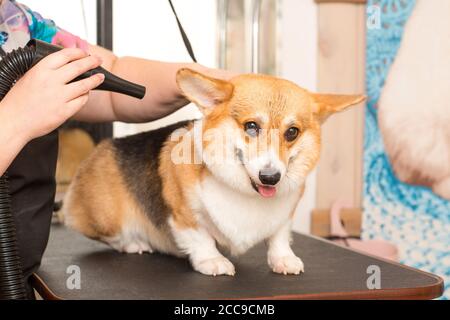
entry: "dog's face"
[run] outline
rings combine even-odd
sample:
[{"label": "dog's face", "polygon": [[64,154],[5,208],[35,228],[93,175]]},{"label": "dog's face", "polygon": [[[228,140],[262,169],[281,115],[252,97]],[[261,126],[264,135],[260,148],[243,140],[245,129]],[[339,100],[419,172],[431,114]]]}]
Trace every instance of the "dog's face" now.
[{"label": "dog's face", "polygon": [[213,175],[229,186],[244,193],[270,198],[298,190],[303,186],[307,175],[317,163],[320,150],[320,125],[329,115],[363,101],[365,97],[360,95],[324,95],[311,93],[288,81],[268,76],[256,75],[242,75],[234,78],[228,82],[211,78],[189,69],[181,69],[177,75],[178,85],[186,97],[197,105],[204,114],[201,138],[196,144],[196,150],[200,152],[202,159]]}]

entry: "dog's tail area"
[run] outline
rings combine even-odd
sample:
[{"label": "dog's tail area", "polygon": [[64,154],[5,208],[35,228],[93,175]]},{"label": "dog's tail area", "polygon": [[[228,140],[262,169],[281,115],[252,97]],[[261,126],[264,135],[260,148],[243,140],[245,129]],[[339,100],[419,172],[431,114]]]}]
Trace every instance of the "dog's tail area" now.
[{"label": "dog's tail area", "polygon": [[69,198],[71,192],[70,187],[69,187],[62,198],[59,199],[55,199],[55,201],[53,207],[53,222],[64,225],[68,226],[68,219],[69,213],[67,212],[68,208],[68,196]]},{"label": "dog's tail area", "polygon": [[53,215],[55,219],[53,220],[57,223],[61,224],[65,224],[65,218],[64,209],[63,211],[64,204],[63,200],[58,200],[60,201],[55,201],[53,207]]},{"label": "dog's tail area", "polygon": [[60,211],[62,209],[63,205],[63,200],[58,200],[60,201],[55,201],[53,207],[53,212],[56,213]]}]

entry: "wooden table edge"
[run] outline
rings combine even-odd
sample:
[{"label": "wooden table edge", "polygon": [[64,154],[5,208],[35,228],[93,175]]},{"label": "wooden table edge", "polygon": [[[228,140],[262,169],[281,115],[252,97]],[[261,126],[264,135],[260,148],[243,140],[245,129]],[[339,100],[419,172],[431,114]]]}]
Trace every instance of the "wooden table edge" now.
[{"label": "wooden table edge", "polygon": [[[265,296],[250,298],[239,298],[235,300],[353,300],[369,300],[373,299],[396,300],[428,300],[438,298],[443,294],[444,286],[443,279],[437,276],[432,275],[437,281],[438,283],[428,286],[410,288],[388,289],[379,289],[362,291],[321,293],[309,294]],[[39,275],[33,274],[31,278],[31,283],[34,288],[44,300],[65,300],[65,299],[54,293]],[[232,300],[234,298],[228,298],[228,300]]]}]

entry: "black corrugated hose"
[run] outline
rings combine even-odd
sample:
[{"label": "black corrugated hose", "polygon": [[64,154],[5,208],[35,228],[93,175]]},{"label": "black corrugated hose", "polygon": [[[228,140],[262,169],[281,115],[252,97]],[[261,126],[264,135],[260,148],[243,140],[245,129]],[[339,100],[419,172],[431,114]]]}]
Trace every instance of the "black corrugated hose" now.
[{"label": "black corrugated hose", "polygon": [[[26,299],[27,295],[18,248],[15,226],[11,209],[11,202],[7,174],[5,173],[0,179],[0,299]],[[18,79],[24,75],[28,69],[32,66],[34,58],[34,48],[26,47],[20,48],[4,56],[0,63],[0,99],[1,101]]]},{"label": "black corrugated hose", "polygon": [[20,257],[18,251],[15,226],[11,210],[11,203],[9,192],[7,175],[5,174],[0,179],[0,299],[26,299],[27,297],[26,289],[22,269]]}]

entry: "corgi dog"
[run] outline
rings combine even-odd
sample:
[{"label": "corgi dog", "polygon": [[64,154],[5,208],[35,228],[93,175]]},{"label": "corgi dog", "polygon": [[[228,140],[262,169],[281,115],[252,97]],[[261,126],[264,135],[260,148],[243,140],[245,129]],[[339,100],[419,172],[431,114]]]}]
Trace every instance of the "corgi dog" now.
[{"label": "corgi dog", "polygon": [[188,257],[194,270],[207,275],[235,275],[235,266],[221,252],[238,255],[265,239],[268,246],[268,265],[277,274],[298,274],[304,271],[303,261],[290,248],[291,225],[296,206],[303,193],[306,177],[318,161],[320,146],[320,125],[329,115],[361,102],[366,98],[361,95],[339,95],[311,93],[289,81],[262,75],[239,75],[228,81],[218,80],[189,69],[180,69],[177,74],[178,86],[186,98],[197,105],[204,115],[202,119],[183,122],[140,134],[102,142],[80,167],[67,193],[63,208],[65,223],[88,237],[102,241],[119,251],[128,253],[157,252]]}]

